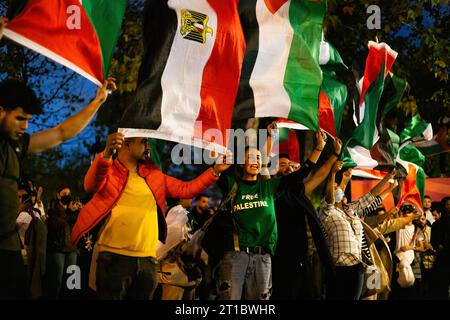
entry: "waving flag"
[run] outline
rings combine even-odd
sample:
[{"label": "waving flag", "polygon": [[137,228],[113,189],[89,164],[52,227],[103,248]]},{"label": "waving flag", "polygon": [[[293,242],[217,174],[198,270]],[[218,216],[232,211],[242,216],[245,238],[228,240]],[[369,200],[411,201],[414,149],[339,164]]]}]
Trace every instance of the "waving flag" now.
[{"label": "waving flag", "polygon": [[[385,147],[392,149],[394,147],[391,142],[399,142],[399,139],[393,139],[394,133],[382,127],[379,105],[383,92],[386,78],[395,60],[397,53],[384,43],[375,43],[371,41],[369,44],[369,53],[366,62],[366,67],[363,79],[360,82],[360,103],[358,111],[363,110],[359,117],[360,122],[344,146],[344,166],[371,169],[375,168],[379,163],[373,159],[372,147],[378,143],[378,154],[385,159],[390,157],[391,152],[384,152]],[[395,160],[391,159],[387,164],[393,164]],[[379,132],[378,126],[382,130]]]},{"label": "waving flag", "polygon": [[319,63],[323,72],[323,78],[319,98],[319,127],[335,138],[335,137],[339,136],[343,113],[347,97],[347,89],[346,85],[338,81],[336,77],[336,71],[342,70],[346,70],[347,68],[337,50],[329,43],[325,41],[322,41],[321,46]]},{"label": "waving flag", "polygon": [[437,132],[433,137],[433,131],[430,124],[418,118],[413,118],[409,126],[404,131],[405,137],[411,137],[413,142],[412,144],[418,148],[424,155],[432,155],[446,152],[450,152],[450,118],[444,116],[439,119],[439,127]]},{"label": "waving flag", "polygon": [[240,0],[239,5],[239,13],[246,40],[246,49],[239,89],[234,114],[234,121],[257,117],[273,117],[286,118],[302,124],[315,131],[319,128],[318,113],[319,93],[322,82],[322,74],[319,64],[319,55],[323,20],[326,10],[326,1],[288,0]]},{"label": "waving flag", "polygon": [[410,140],[416,141],[425,140],[429,141],[433,139],[433,130],[431,124],[421,119],[418,113],[412,117],[410,122],[406,128],[402,131],[400,136],[402,142],[406,141],[412,139]]},{"label": "waving flag", "polygon": [[[336,71],[348,69],[337,50],[332,45],[325,41],[321,41],[319,62],[323,73],[322,84],[320,88],[318,107],[318,126],[334,138],[339,136],[343,113],[347,97],[347,86],[336,80]],[[291,120],[280,118],[277,122],[278,127],[283,128],[288,128],[300,130],[309,130],[306,126]]]},{"label": "waving flag", "polygon": [[96,84],[101,85],[107,76],[109,67],[120,32],[123,18],[127,4],[127,0],[60,0],[56,1],[52,0],[13,1],[14,8],[23,8],[17,16],[9,22],[4,32],[5,36],[16,42],[37,52],[73,70]]},{"label": "waving flag", "polygon": [[397,159],[397,163],[402,166],[406,173],[404,174],[405,178],[401,180],[401,188],[398,188],[397,192],[394,192],[394,197],[399,207],[404,200],[412,202],[415,206],[423,211],[423,201],[426,177],[422,166],[425,160],[423,155],[414,147],[410,145],[405,145],[405,147],[400,150],[400,153]]},{"label": "waving flag", "polygon": [[227,144],[227,134],[226,130],[230,128],[233,109],[240,77],[245,48],[245,42],[238,14],[238,0],[147,0],[144,14],[144,34],[145,52],[140,72],[137,92],[134,102],[126,109],[121,122],[121,130],[127,137],[144,136],[184,143],[223,152]]}]

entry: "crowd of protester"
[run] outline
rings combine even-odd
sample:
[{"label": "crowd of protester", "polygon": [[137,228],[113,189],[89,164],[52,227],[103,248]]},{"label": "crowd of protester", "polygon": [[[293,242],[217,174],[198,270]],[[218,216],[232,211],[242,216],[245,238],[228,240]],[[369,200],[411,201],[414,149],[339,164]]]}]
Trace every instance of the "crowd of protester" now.
[{"label": "crowd of protester", "polygon": [[[339,139],[334,141],[332,154],[317,165],[326,144],[326,135],[319,131],[316,136],[316,145],[308,160],[302,165],[290,161],[288,154],[280,154],[269,161],[277,161],[276,172],[268,172],[268,159],[256,148],[246,148],[245,164],[232,166],[226,163],[227,153],[214,167],[190,182],[183,182],[160,173],[150,162],[148,141],[143,138],[126,138],[118,132],[109,136],[105,150],[97,156],[85,178],[85,187],[94,197],[85,204],[73,195],[69,185],[51,191],[54,197],[47,205],[42,202],[44,190],[29,179],[19,180],[17,195],[19,204],[15,223],[26,273],[25,299],[85,299],[246,300],[346,300],[448,299],[450,279],[449,238],[450,196],[436,202],[426,195],[421,209],[407,201],[387,210],[382,202],[398,184],[394,182],[395,169],[383,179],[367,194],[353,203],[347,200],[346,189],[352,178],[352,170],[337,160],[343,146]],[[223,198],[220,208],[210,206],[209,195],[201,192],[216,181],[222,190]],[[320,185],[325,185],[320,206],[314,209],[310,197]],[[68,284],[74,265],[80,269],[80,286],[71,289]],[[112,186],[116,191],[108,190],[105,184],[121,182],[122,186]],[[211,226],[216,236],[204,237]],[[144,180],[156,174],[159,180]],[[164,187],[166,195],[156,191]],[[165,217],[162,209],[169,206]],[[225,238],[220,245],[217,237]],[[230,222],[232,231],[225,229]],[[230,216],[221,220],[220,215]]]},{"label": "crowd of protester", "polygon": [[[191,181],[183,181],[166,175],[150,161],[148,139],[144,137],[127,138],[119,131],[108,136],[105,149],[96,156],[84,179],[85,190],[93,198],[84,204],[73,195],[68,184],[54,190],[45,190],[23,175],[22,163],[28,153],[38,153],[54,148],[80,133],[106,101],[109,91],[116,90],[115,80],[109,77],[90,103],[78,113],[50,129],[27,134],[28,122],[34,115],[42,113],[42,108],[33,90],[21,81],[6,79],[0,85],[0,299],[71,299],[254,300],[350,300],[449,299],[450,273],[450,196],[440,200],[425,197],[422,208],[406,200],[391,209],[383,207],[383,201],[398,185],[394,168],[367,194],[351,203],[345,194],[352,177],[352,169],[343,167],[340,158],[342,143],[338,138],[328,144],[332,151],[322,154],[327,144],[327,135],[320,130],[316,133],[315,146],[305,164],[292,163],[287,153],[270,158],[273,124],[269,125],[267,144],[260,150],[253,146],[245,147],[245,163],[232,165],[235,155],[228,153],[219,156],[213,166]],[[222,203],[211,209],[205,190],[217,183],[222,191]],[[315,208],[311,200],[313,193],[325,185],[319,207]],[[43,203],[43,192],[55,193],[49,204]],[[0,18],[0,40],[6,20]],[[277,163],[275,172],[269,171],[269,164]],[[176,204],[168,208],[168,199],[176,199]]]}]

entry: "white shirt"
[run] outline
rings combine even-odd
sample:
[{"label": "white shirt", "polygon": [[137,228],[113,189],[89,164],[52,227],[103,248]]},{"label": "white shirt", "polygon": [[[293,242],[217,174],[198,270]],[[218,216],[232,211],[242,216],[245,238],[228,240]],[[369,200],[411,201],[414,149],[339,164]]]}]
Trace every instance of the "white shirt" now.
[{"label": "white shirt", "polygon": [[424,212],[427,220],[432,224],[436,221],[435,220],[432,214],[431,210],[428,210]]},{"label": "white shirt", "polygon": [[415,226],[413,225],[408,225],[404,227],[406,228],[397,231],[397,235],[396,252],[401,252],[400,248],[404,246],[415,246],[418,240],[422,240],[424,239],[423,234],[419,229],[417,232],[415,241],[413,241]]},{"label": "white shirt", "polygon": [[167,229],[167,236],[165,245],[159,241],[158,244],[156,255],[159,260],[165,257],[170,250],[176,246],[182,241],[187,239],[190,229],[188,225],[188,213],[186,209],[180,205],[178,205],[169,210],[166,217]]}]

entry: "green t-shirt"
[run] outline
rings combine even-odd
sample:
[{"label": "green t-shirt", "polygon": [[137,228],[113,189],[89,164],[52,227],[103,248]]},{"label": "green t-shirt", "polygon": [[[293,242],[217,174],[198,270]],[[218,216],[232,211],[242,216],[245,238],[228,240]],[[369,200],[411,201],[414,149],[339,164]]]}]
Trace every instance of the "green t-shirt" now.
[{"label": "green t-shirt", "polygon": [[[240,181],[239,186],[232,210],[237,226],[240,247],[252,247],[259,246],[263,247],[273,255],[275,251],[277,240],[277,227],[274,202],[276,193],[281,180],[280,178],[273,178],[268,180],[248,181]],[[236,181],[233,178],[226,176],[227,180],[229,191]]]},{"label": "green t-shirt", "polygon": [[13,232],[15,229],[19,206],[18,193],[18,183],[20,176],[20,162],[24,157],[27,151],[29,144],[29,135],[24,135],[22,139],[17,142],[11,140],[3,134],[0,134],[0,250],[21,251],[20,241],[17,233]]}]

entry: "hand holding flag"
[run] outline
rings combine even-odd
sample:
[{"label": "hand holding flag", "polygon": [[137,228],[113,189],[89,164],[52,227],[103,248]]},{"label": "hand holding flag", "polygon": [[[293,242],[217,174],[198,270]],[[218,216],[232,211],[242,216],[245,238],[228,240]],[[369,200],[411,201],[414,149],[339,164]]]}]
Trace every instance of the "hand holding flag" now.
[{"label": "hand holding flag", "polygon": [[339,157],[340,154],[342,149],[342,141],[338,138],[336,139],[335,139],[333,143],[334,151],[335,155]]},{"label": "hand holding flag", "polygon": [[316,150],[321,151],[323,151],[324,147],[325,147],[327,138],[326,134],[323,130],[319,129],[316,133]]},{"label": "hand holding flag", "polygon": [[216,159],[216,163],[214,167],[213,168],[215,175],[217,176],[221,173],[225,171],[230,167],[232,163],[233,155],[231,151],[226,152],[228,153],[223,154]]},{"label": "hand holding flag", "polygon": [[115,132],[115,133],[110,134],[107,139],[105,150],[103,152],[103,157],[109,159],[119,150],[122,148],[124,141],[125,138],[123,134],[119,132]]},{"label": "hand holding flag", "polygon": [[335,174],[342,169],[343,162],[341,161],[336,161],[333,167],[331,172],[334,174]]},{"label": "hand holding flag", "polygon": [[101,104],[103,104],[106,100],[109,94],[117,90],[117,87],[115,82],[116,80],[115,78],[109,77],[104,83],[102,87],[98,89],[97,94],[95,100]]},{"label": "hand holding flag", "polygon": [[0,40],[1,40],[3,36],[3,32],[4,28],[6,25],[8,21],[9,20],[5,17],[0,17]]},{"label": "hand holding flag", "polygon": [[347,182],[351,180],[352,174],[352,168],[348,168],[347,170],[343,172],[343,180],[347,181]]}]

